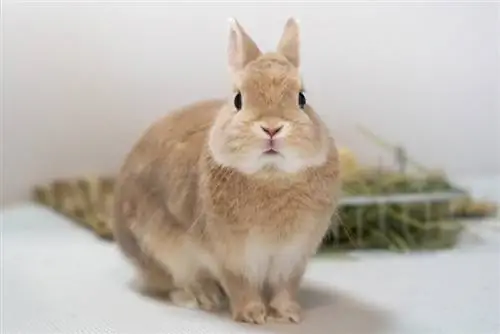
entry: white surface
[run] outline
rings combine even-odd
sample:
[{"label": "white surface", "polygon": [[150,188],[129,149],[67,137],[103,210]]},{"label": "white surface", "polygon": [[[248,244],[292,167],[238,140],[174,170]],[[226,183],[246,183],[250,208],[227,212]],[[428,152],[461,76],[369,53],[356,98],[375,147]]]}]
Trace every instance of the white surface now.
[{"label": "white surface", "polygon": [[227,18],[234,15],[265,50],[274,49],[288,15],[297,16],[301,22],[303,46],[303,72],[310,101],[333,129],[339,141],[353,147],[359,155],[373,161],[383,151],[355,134],[354,122],[361,122],[390,141],[404,143],[411,155],[426,165],[444,169],[451,173],[475,176],[500,172],[499,123],[500,58],[498,54],[499,18],[498,3],[492,2],[461,1],[409,3],[392,1],[369,5],[370,1],[352,3],[292,4],[243,5],[237,0],[220,4],[193,3],[184,5],[167,1],[93,0],[4,0],[2,10],[3,78],[2,141],[4,182],[2,190],[8,202],[26,197],[32,185],[53,177],[92,173],[114,172],[126,152],[146,126],[170,109],[197,99],[228,94],[230,89],[226,60],[228,29]]},{"label": "white surface", "polygon": [[415,334],[500,334],[500,227],[498,222],[472,223],[473,229],[464,234],[460,248],[450,251],[404,255],[359,252],[348,257],[318,258],[312,262],[307,273],[301,299],[306,310],[304,322],[300,325],[269,325],[265,327],[246,326],[234,323],[225,317],[173,307],[165,303],[140,296],[130,286],[132,275],[129,265],[124,262],[112,243],[102,242],[83,229],[47,210],[29,205],[7,210],[2,213],[3,262],[2,267],[3,294],[2,299],[2,334],[23,333],[58,333],[183,334],[267,333],[362,334],[374,333]]}]

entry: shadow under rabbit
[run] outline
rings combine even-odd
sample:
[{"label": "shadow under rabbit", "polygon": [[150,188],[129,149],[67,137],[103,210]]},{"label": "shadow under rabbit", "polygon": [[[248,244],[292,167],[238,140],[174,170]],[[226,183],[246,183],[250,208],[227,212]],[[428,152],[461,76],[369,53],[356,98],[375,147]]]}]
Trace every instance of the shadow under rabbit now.
[{"label": "shadow under rabbit", "polygon": [[288,324],[268,323],[262,327],[263,332],[280,334],[282,333],[301,334],[305,333],[324,334],[376,334],[386,332],[390,325],[390,315],[386,312],[373,305],[370,305],[346,293],[317,285],[308,284],[303,286],[299,292],[299,301],[303,310],[303,319],[301,323],[297,324]]}]

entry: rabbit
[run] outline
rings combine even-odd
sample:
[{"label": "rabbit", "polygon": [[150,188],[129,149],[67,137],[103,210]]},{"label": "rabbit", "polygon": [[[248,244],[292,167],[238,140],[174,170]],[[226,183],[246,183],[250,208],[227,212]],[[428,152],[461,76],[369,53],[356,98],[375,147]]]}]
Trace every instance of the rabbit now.
[{"label": "rabbit", "polygon": [[233,321],[256,324],[272,322],[300,323],[303,317],[297,293],[310,258],[317,252],[337,207],[340,187],[340,167],[336,144],[327,127],[307,101],[300,73],[299,26],[297,19],[289,18],[286,23],[276,51],[263,53],[235,19],[231,19],[228,49],[228,63],[233,85],[226,98],[198,101],[172,111],[149,127],[127,155],[118,175],[115,189],[114,218],[111,228],[120,250],[137,270],[144,292],[167,295],[173,304],[212,312],[220,310],[228,304]]}]

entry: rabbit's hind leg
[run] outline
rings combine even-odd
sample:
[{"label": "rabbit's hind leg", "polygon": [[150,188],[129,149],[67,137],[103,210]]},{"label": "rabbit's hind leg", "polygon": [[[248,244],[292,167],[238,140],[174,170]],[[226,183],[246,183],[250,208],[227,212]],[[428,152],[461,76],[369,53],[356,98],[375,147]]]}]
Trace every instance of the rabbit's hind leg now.
[{"label": "rabbit's hind leg", "polygon": [[189,308],[200,308],[205,310],[214,311],[222,308],[224,301],[224,295],[217,282],[211,274],[213,266],[210,255],[205,252],[202,246],[195,242],[180,229],[173,225],[162,224],[160,228],[155,229],[155,233],[149,233],[141,239],[143,247],[150,255],[157,266],[149,267],[143,271],[144,282],[151,287],[168,292],[169,297],[173,304]]},{"label": "rabbit's hind leg", "polygon": [[204,251],[197,246],[193,245],[189,238],[185,238],[183,244],[169,250],[170,257],[158,257],[164,266],[168,268],[173,278],[173,284],[177,288],[170,293],[170,298],[174,304],[192,308],[197,307],[209,311],[215,311],[220,309],[224,306],[226,298],[216,279],[212,276],[210,271],[207,267],[208,257],[203,255]]},{"label": "rabbit's hind leg", "polygon": [[114,224],[113,229],[115,239],[119,247],[125,256],[134,266],[137,272],[137,278],[135,286],[140,292],[150,296],[161,297],[168,297],[169,293],[174,287],[172,275],[164,268],[151,256],[143,251],[138,242],[135,236],[127,225],[120,221]]},{"label": "rabbit's hind leg", "polygon": [[197,307],[208,310],[213,310],[218,308],[222,305],[223,295],[216,282],[209,274],[213,272],[216,265],[210,253],[206,251],[195,232],[188,232],[189,224],[183,224],[162,205],[141,193],[136,191],[134,197],[124,200],[119,198],[117,202],[113,227],[114,234],[117,242],[124,254],[135,263],[141,278],[142,291],[154,295],[167,295],[174,305],[192,308]]},{"label": "rabbit's hind leg", "polygon": [[147,267],[141,266],[137,266],[138,276],[138,288],[140,292],[148,296],[154,297],[165,298],[169,298],[171,293],[175,288],[172,277],[167,271],[160,267],[156,265],[151,265]]},{"label": "rabbit's hind leg", "polygon": [[119,225],[115,230],[115,235],[118,244],[128,259],[133,263],[137,273],[137,277],[135,287],[139,292],[149,297],[165,299],[169,299],[173,304],[181,307],[192,308],[200,308],[210,310],[214,309],[218,302],[218,298],[212,285],[196,279],[196,269],[193,265],[195,262],[188,258],[174,247],[170,248],[170,256],[165,257],[159,255],[162,253],[151,254],[145,253],[139,245],[135,237],[127,227],[123,225]]},{"label": "rabbit's hind leg", "polygon": [[212,312],[220,310],[225,304],[225,298],[223,293],[215,282],[198,282],[185,288],[176,288],[170,292],[169,296],[172,303],[178,306],[190,308],[198,308],[207,311]]},{"label": "rabbit's hind leg", "polygon": [[200,308],[209,311],[217,311],[221,309],[226,306],[227,301],[227,297],[222,289],[215,279],[208,277],[199,278],[195,283],[191,285],[189,289],[196,298],[198,302]]}]

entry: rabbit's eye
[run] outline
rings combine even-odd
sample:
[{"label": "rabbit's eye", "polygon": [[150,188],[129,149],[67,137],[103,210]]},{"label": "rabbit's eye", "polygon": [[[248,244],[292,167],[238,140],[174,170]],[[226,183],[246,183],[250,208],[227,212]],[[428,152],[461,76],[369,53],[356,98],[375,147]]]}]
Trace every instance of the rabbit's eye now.
[{"label": "rabbit's eye", "polygon": [[242,99],[241,94],[242,93],[238,92],[235,97],[234,100],[234,105],[235,107],[238,111],[241,110],[242,104]]},{"label": "rabbit's eye", "polygon": [[303,92],[299,92],[298,99],[298,104],[301,109],[304,109],[306,103],[306,99],[304,94]]}]

